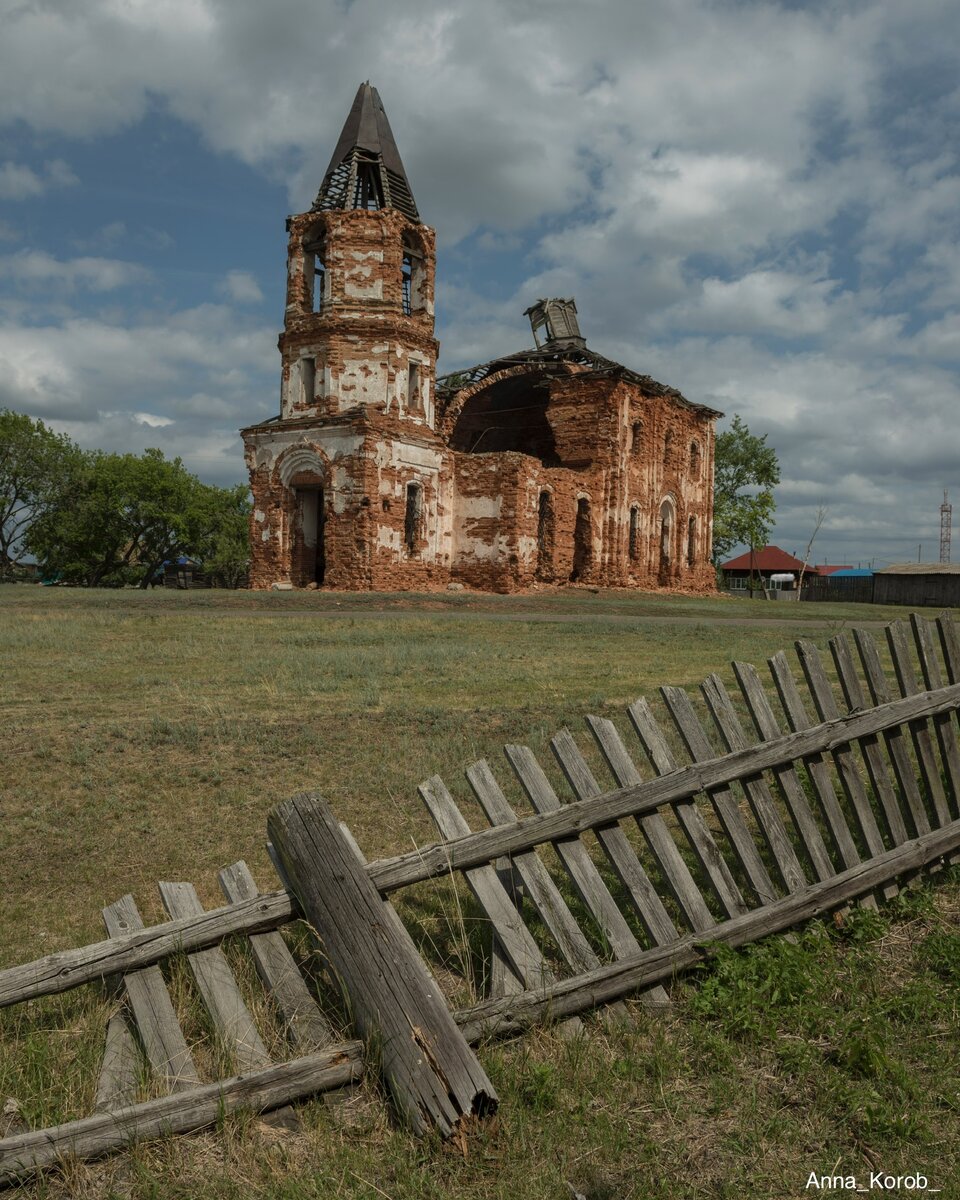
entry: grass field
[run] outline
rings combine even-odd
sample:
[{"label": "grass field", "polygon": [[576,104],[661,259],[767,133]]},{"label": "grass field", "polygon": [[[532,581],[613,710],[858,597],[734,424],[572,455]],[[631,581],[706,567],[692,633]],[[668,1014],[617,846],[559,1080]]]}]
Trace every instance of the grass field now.
[{"label": "grass field", "polygon": [[[526,741],[538,752],[564,724],[579,733],[587,711],[618,717],[627,703],[666,682],[690,686],[737,658],[759,663],[801,635],[821,644],[843,627],[904,617],[903,609],[676,598],[574,590],[523,597],[337,595],[324,593],[93,592],[13,586],[0,589],[0,691],[4,736],[0,838],[0,967],[102,937],[99,908],[132,891],[147,922],[161,919],[156,880],[191,879],[207,904],[219,904],[216,869],[244,857],[263,888],[275,887],[264,849],[266,814],[275,801],[309,788],[325,796],[371,858],[434,840],[415,785],[434,772],[442,773],[473,821],[461,768],[485,755],[506,783],[501,746]],[[273,1129],[253,1119],[227,1121],[218,1132],[146,1146],[103,1163],[56,1172],[21,1189],[27,1195],[221,1197],[570,1197],[567,1180],[591,1200],[633,1197],[809,1197],[808,1175],[921,1171],[948,1197],[960,1177],[960,1056],[956,1037],[960,983],[960,880],[938,876],[938,884],[890,908],[725,958],[699,981],[677,985],[672,1014],[611,1029],[595,1018],[588,1039],[566,1044],[549,1030],[480,1052],[501,1094],[501,1116],[464,1157],[395,1131],[371,1091],[341,1108],[306,1104],[300,1134]],[[0,1103],[13,1096],[33,1126],[90,1112],[107,1002],[89,988],[0,1013]],[[211,1071],[216,1066],[208,1032],[197,1024],[198,1059]],[[186,990],[182,966],[174,965],[174,986]]]}]

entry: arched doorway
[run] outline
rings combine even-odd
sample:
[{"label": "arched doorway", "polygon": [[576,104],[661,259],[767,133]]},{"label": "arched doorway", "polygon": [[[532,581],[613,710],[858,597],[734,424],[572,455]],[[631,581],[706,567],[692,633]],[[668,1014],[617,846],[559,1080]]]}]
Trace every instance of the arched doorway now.
[{"label": "arched doorway", "polygon": [[287,531],[285,542],[290,582],[297,588],[323,584],[326,570],[325,532],[326,494],[326,472],[324,464],[317,453],[309,447],[302,446],[294,449],[282,462],[280,468],[280,480],[284,488]]},{"label": "arched doorway", "polygon": [[312,583],[322,586],[325,570],[324,524],[324,489],[319,486],[299,486],[294,489],[295,503],[295,519],[293,564],[294,570],[290,573],[298,576],[292,580],[296,586],[305,587]]},{"label": "arched doorway", "polygon": [[662,502],[659,513],[660,539],[659,564],[658,578],[661,586],[669,586],[673,574],[675,522],[674,506],[668,497]]}]

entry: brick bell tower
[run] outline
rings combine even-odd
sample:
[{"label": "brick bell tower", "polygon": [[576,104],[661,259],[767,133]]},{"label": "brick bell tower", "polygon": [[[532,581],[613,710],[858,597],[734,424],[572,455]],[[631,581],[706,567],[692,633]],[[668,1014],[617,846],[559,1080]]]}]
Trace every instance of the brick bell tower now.
[{"label": "brick bell tower", "polygon": [[[354,588],[412,584],[429,576],[440,544],[429,527],[439,508],[439,458],[434,465],[429,448],[436,448],[434,383],[438,344],[434,336],[435,232],[422,222],[378,91],[367,82],[360,86],[311,210],[288,218],[287,284],[284,328],[279,340],[282,366],[280,416],[242,430],[255,505],[251,526],[251,586],[322,586]],[[395,579],[398,569],[409,581]]]}]

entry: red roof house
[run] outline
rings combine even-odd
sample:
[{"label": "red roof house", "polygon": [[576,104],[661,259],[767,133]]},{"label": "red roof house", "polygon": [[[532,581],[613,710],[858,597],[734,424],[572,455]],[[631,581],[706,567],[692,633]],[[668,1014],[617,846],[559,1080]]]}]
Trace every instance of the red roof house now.
[{"label": "red roof house", "polygon": [[818,568],[810,563],[805,569],[802,561],[775,546],[767,546],[741,555],[721,564],[727,586],[736,591],[745,588],[751,575],[761,581],[761,587],[776,590],[789,590],[798,583],[801,571],[808,575],[818,575]]}]

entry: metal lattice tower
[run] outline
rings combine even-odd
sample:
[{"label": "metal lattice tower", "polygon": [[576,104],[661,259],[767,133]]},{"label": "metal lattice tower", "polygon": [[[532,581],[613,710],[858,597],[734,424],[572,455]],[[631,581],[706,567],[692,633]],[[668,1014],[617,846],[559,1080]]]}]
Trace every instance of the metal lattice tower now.
[{"label": "metal lattice tower", "polygon": [[940,526],[940,563],[950,563],[951,543],[952,508],[948,501],[948,493],[944,488],[944,498],[940,510],[941,521]]}]

